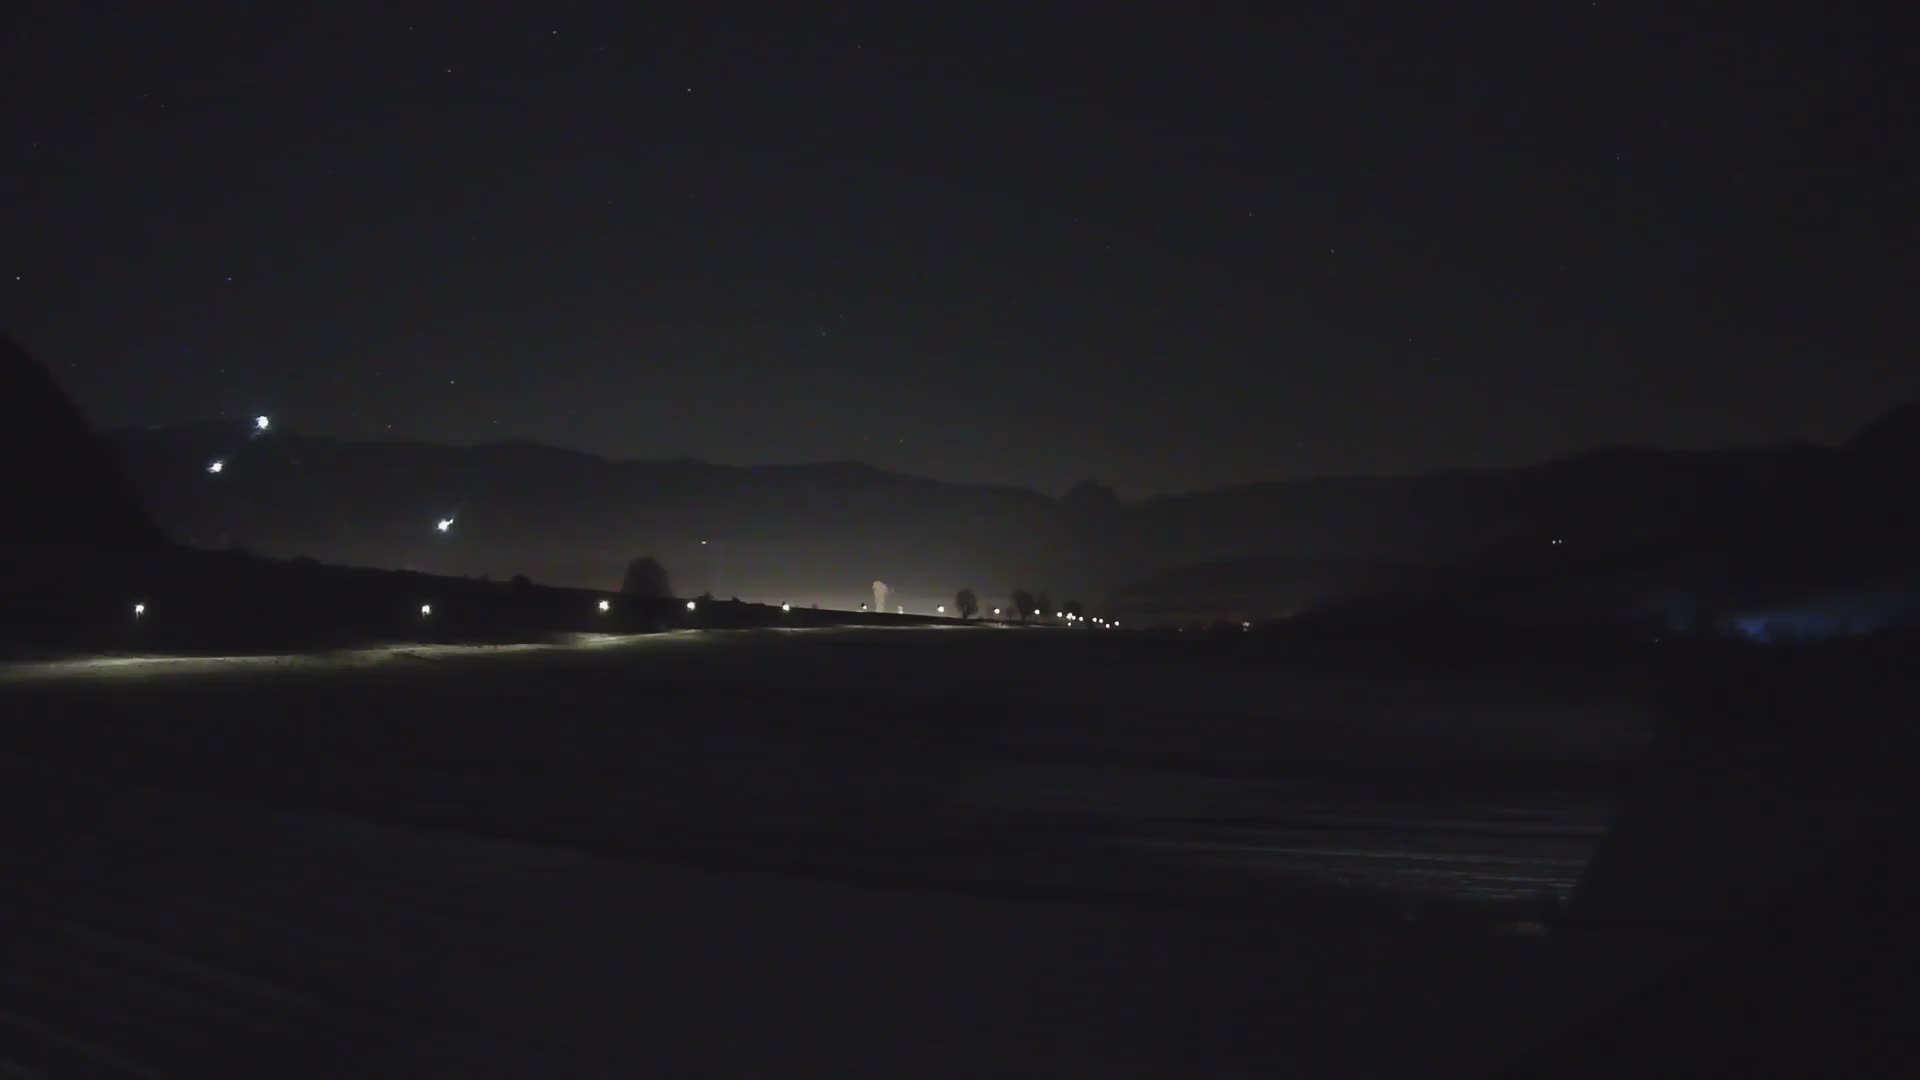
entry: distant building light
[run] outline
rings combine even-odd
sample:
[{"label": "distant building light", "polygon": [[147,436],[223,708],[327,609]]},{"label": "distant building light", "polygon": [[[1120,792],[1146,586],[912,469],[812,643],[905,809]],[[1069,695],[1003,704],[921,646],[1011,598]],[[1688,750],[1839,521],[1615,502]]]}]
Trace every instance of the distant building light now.
[{"label": "distant building light", "polygon": [[992,609],[992,613],[995,617],[999,617],[1001,614],[1001,608],[997,607]]},{"label": "distant building light", "polygon": [[141,617],[145,614],[146,608],[146,604],[137,602],[132,605],[132,611],[133,615],[136,619]]},{"label": "distant building light", "polygon": [[254,419],[254,426],[257,431],[268,431],[272,425],[269,417],[265,415],[257,415]]},{"label": "distant building light", "polygon": [[791,604],[788,602],[783,602],[781,609],[783,613],[790,612],[791,610]]},{"label": "distant building light", "polygon": [[225,463],[222,459],[215,459],[207,465],[207,471],[211,474],[219,474],[223,472]]},{"label": "distant building light", "polygon": [[430,603],[423,603],[420,607],[419,612],[421,617],[427,617],[431,615],[432,611],[432,607]]},{"label": "distant building light", "polygon": [[696,601],[690,600],[686,602],[686,609],[689,611],[694,611],[697,607]]},{"label": "distant building light", "polygon": [[450,531],[455,519],[452,516],[437,520],[435,527],[437,531],[444,534]]},{"label": "distant building light", "polygon": [[1057,611],[1055,614],[1055,618],[1063,618],[1063,613]]},{"label": "distant building light", "polygon": [[944,614],[945,610],[944,605],[938,605],[936,609],[936,613],[940,614]]},{"label": "distant building light", "polygon": [[598,601],[597,608],[602,613],[606,613],[610,611],[611,605],[609,599],[602,599]]}]

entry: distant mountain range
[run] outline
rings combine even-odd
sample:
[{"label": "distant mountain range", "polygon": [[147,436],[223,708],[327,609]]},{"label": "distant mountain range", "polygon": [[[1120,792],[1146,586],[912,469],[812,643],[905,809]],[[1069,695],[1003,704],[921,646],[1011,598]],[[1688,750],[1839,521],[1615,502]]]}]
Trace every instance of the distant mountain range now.
[{"label": "distant mountain range", "polygon": [[1132,618],[1259,617],[1387,595],[1421,594],[1459,604],[1467,595],[1599,609],[1760,605],[1907,580],[1916,550],[1910,483],[1920,465],[1920,405],[1894,410],[1839,447],[1796,444],[1711,452],[1608,448],[1530,467],[1381,478],[1326,478],[1237,487],[1129,502],[1090,482],[1059,498],[1019,488],[942,483],[850,462],[737,468],[692,461],[616,461],[524,442],[467,447],[351,442],[226,422],[110,433],[107,442],[157,522],[178,539],[200,546],[242,545],[263,554],[501,578],[521,572],[541,582],[611,588],[631,555],[652,554],[664,560],[681,592],[854,607],[880,578],[909,610],[927,611],[972,586],[990,609],[1017,585]]}]

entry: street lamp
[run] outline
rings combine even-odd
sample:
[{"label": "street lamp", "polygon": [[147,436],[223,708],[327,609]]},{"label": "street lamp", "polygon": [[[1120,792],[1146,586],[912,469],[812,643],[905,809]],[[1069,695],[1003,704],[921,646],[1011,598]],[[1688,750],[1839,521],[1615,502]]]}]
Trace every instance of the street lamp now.
[{"label": "street lamp", "polygon": [[450,531],[455,519],[451,516],[437,520],[435,527],[437,532],[444,534]]},{"label": "street lamp", "polygon": [[146,610],[146,605],[141,602],[137,602],[132,605],[132,615],[137,619],[143,616]]},{"label": "street lamp", "polygon": [[936,613],[940,614],[944,614],[945,610],[944,605],[938,605],[936,609]]},{"label": "street lamp", "polygon": [[432,607],[430,603],[424,603],[420,606],[419,613],[422,618],[430,617],[432,611]]},{"label": "street lamp", "polygon": [[685,606],[688,611],[695,611],[697,606],[696,601],[691,600],[687,601]]},{"label": "street lamp", "polygon": [[791,612],[791,603],[783,602],[781,609],[783,613]]},{"label": "street lamp", "polygon": [[257,415],[254,419],[254,427],[256,431],[263,432],[269,430],[271,426],[271,422],[269,417],[265,415]]},{"label": "street lamp", "polygon": [[207,465],[207,472],[211,474],[219,474],[223,472],[225,463],[222,459],[214,459]]},{"label": "street lamp", "polygon": [[606,599],[602,599],[598,601],[597,607],[598,611],[604,614],[610,611],[611,607],[610,601]]}]

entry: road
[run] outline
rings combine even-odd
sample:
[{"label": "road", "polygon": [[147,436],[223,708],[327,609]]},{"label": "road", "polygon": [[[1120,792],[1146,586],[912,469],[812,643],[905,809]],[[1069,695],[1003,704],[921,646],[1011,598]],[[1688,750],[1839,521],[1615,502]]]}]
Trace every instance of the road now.
[{"label": "road", "polygon": [[[1489,738],[1518,715],[1513,685],[1480,703],[1498,719],[1434,730],[1433,718],[1469,712],[1485,683],[1450,687],[1409,675],[1415,717],[1337,680],[1311,695],[1326,708],[1279,736],[1262,708],[1277,676],[1260,665],[1034,647],[1024,635],[858,634],[696,636],[507,652],[419,651],[224,663],[71,666],[1,674],[6,878],[0,888],[0,1058],[31,1074],[188,1075],[449,1071],[478,1075],[715,1075],[1248,1074],[1292,1067],[1323,1075],[1480,1075],[1670,964],[1667,942],[1541,937],[1521,922],[1427,918],[1406,899],[1460,891],[1302,873],[1329,852],[1454,875],[1470,858],[1563,860],[1579,826],[1540,814],[1538,783],[1490,783],[1523,759],[1534,777],[1585,778],[1632,745],[1632,725],[1555,712],[1545,690],[1520,696],[1570,728],[1557,739]],[[1405,734],[1401,749],[1356,758],[1353,726]],[[1504,822],[1499,854],[1487,855],[1488,821]],[[1584,780],[1555,812],[1597,796]],[[1468,803],[1515,814],[1458,816]],[[981,710],[973,694],[1018,706]]]}]

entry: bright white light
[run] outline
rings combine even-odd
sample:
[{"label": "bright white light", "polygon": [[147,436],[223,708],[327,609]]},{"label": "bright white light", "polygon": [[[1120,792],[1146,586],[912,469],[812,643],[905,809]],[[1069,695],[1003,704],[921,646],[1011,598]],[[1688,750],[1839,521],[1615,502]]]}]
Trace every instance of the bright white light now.
[{"label": "bright white light", "polygon": [[997,607],[992,610],[992,614],[998,618],[1001,614],[1001,609]]},{"label": "bright white light", "polygon": [[940,614],[944,614],[945,610],[944,605],[937,605],[936,612]]},{"label": "bright white light", "polygon": [[448,532],[454,523],[454,517],[447,517],[437,521],[435,526],[437,531],[444,534]]},{"label": "bright white light", "polygon": [[215,459],[208,464],[207,471],[212,474],[218,474],[224,471],[224,461],[220,459]]},{"label": "bright white light", "polygon": [[254,418],[254,426],[257,431],[268,431],[272,425],[269,417],[265,415],[259,415]]},{"label": "bright white light", "polygon": [[419,611],[421,617],[427,617],[431,615],[432,611],[431,604],[421,604]]},{"label": "bright white light", "polygon": [[686,609],[689,611],[695,611],[697,606],[696,601],[690,600],[686,602]]},{"label": "bright white light", "polygon": [[791,611],[791,604],[783,602],[781,609],[783,613]]},{"label": "bright white light", "polygon": [[699,541],[700,545],[705,546],[708,544],[708,540],[703,539]]},{"label": "bright white light", "polygon": [[146,604],[137,602],[132,605],[132,612],[135,618],[143,616],[146,610]]},{"label": "bright white light", "polygon": [[1250,621],[1243,621],[1241,624],[1244,631],[1250,631],[1251,627]]},{"label": "bright white light", "polygon": [[1055,618],[1063,618],[1063,613],[1057,611],[1055,614]]},{"label": "bright white light", "polygon": [[598,600],[597,608],[602,613],[606,613],[610,611],[611,605],[609,600],[605,599]]}]

